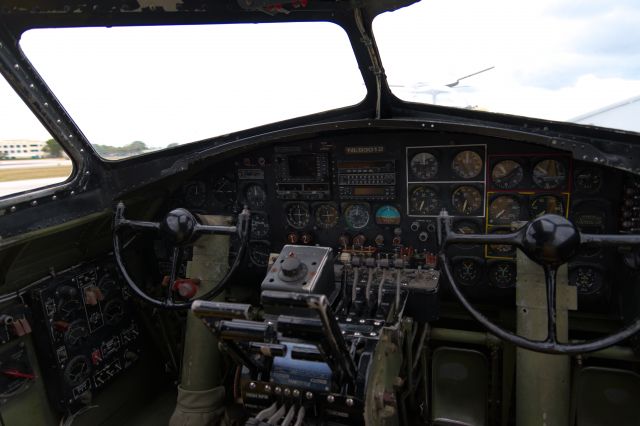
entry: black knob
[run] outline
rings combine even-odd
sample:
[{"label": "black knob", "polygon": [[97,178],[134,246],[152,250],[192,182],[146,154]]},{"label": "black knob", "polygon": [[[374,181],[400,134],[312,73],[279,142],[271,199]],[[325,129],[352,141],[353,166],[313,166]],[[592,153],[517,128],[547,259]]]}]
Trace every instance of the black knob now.
[{"label": "black knob", "polygon": [[164,238],[174,245],[183,245],[194,241],[195,228],[198,222],[194,216],[187,210],[182,208],[171,210],[160,224],[160,229]]},{"label": "black knob", "polygon": [[289,277],[296,277],[300,273],[301,267],[301,262],[297,257],[293,256],[288,256],[284,261],[281,266],[281,270],[284,276]]},{"label": "black knob", "polygon": [[531,221],[526,228],[522,244],[522,248],[525,254],[537,263],[543,265],[558,266],[564,263],[574,256],[580,244],[580,235],[578,230],[573,223],[560,215],[550,214],[546,214]]}]

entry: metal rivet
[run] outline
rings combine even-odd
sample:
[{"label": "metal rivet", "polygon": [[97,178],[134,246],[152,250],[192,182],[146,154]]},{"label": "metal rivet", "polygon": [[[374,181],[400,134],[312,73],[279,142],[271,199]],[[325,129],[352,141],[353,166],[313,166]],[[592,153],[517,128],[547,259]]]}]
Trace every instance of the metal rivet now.
[{"label": "metal rivet", "polygon": [[71,139],[73,138],[73,135],[71,134],[70,133],[68,137]]},{"label": "metal rivet", "polygon": [[45,101],[43,105],[45,106],[43,107],[48,107],[48,103],[46,102]]},{"label": "metal rivet", "polygon": [[86,172],[85,170],[85,175],[89,175],[90,173],[91,172],[87,170]]},{"label": "metal rivet", "polygon": [[284,395],[288,397],[289,396],[291,395],[291,390],[289,388],[285,388],[284,391]]},{"label": "metal rivet", "polygon": [[346,401],[345,400],[347,406],[352,407],[354,404],[354,400],[351,398],[347,398]]},{"label": "metal rivet", "polygon": [[254,382],[250,382],[249,387],[252,390],[256,389],[256,383]]},{"label": "metal rivet", "polygon": [[60,121],[62,120],[58,119],[57,118],[56,123],[60,124],[62,122]]},{"label": "metal rivet", "polygon": [[359,322],[360,324],[364,324],[366,321],[364,319],[360,319]]},{"label": "metal rivet", "polygon": [[371,337],[375,337],[377,334],[378,333],[372,332],[369,334]]},{"label": "metal rivet", "polygon": [[360,332],[356,332],[355,331],[354,336],[359,337],[357,336],[361,336],[361,333]]},{"label": "metal rivet", "polygon": [[327,402],[332,403],[335,401],[335,397],[332,395],[328,395],[327,398]]},{"label": "metal rivet", "polygon": [[70,195],[75,195],[75,191],[72,190],[70,193]]},{"label": "metal rivet", "polygon": [[300,396],[300,391],[298,389],[294,389],[292,393],[295,398],[296,396],[296,398]]},{"label": "metal rivet", "polygon": [[57,195],[53,195],[52,198],[53,201],[57,200]]},{"label": "metal rivet", "polygon": [[18,209],[14,206],[13,205],[10,209],[10,213],[11,211],[12,213],[16,211]]},{"label": "metal rivet", "polygon": [[346,318],[346,322],[352,322],[352,319],[350,318]]},{"label": "metal rivet", "polygon": [[270,385],[266,384],[264,387],[264,391],[268,393],[270,393],[272,389]]},{"label": "metal rivet", "polygon": [[39,205],[38,204],[37,200],[33,200],[31,203],[31,206],[35,207],[35,206]]},{"label": "metal rivet", "polygon": [[14,64],[14,68],[17,69],[21,68],[20,67],[19,64]]},{"label": "metal rivet", "polygon": [[380,326],[381,324],[381,322],[379,321],[375,321],[374,324],[376,326]]},{"label": "metal rivet", "polygon": [[341,332],[343,335],[347,333],[345,332],[347,331],[343,330]]},{"label": "metal rivet", "polygon": [[34,87],[36,86],[32,83],[28,86],[32,89],[36,88]]},{"label": "metal rivet", "polygon": [[306,399],[309,400],[313,399],[313,395],[314,396],[312,392],[308,391],[305,394]]},{"label": "metal rivet", "polygon": [[281,387],[277,386],[276,386],[274,390],[274,392],[276,395],[280,395],[282,392],[282,391]]}]

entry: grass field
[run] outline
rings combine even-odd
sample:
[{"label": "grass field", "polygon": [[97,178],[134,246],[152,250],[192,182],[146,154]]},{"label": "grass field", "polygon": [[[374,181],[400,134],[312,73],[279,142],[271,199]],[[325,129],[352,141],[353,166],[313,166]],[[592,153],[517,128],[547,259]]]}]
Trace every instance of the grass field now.
[{"label": "grass field", "polygon": [[69,176],[72,171],[72,166],[66,166],[38,167],[28,168],[13,168],[4,170],[0,169],[0,182],[4,182],[13,181],[35,179],[55,177],[60,177],[64,178]]}]

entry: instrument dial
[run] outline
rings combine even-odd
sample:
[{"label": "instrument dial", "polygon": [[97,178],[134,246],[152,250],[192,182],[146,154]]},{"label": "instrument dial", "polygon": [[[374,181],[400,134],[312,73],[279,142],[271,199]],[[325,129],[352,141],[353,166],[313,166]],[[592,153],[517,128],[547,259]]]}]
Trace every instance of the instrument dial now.
[{"label": "instrument dial", "polygon": [[327,204],[323,204],[318,206],[315,212],[316,225],[323,229],[330,229],[336,226],[338,222],[339,218],[339,214],[337,209],[333,205]]},{"label": "instrument dial", "polygon": [[563,186],[567,179],[565,167],[560,161],[549,159],[540,161],[536,164],[533,170],[533,181],[536,186],[543,189],[554,189]]},{"label": "instrument dial", "polygon": [[460,177],[464,179],[469,179],[477,177],[481,173],[483,165],[483,161],[480,155],[474,151],[466,150],[458,153],[454,158],[452,164],[452,170]]},{"label": "instrument dial", "polygon": [[91,366],[90,362],[88,358],[82,355],[78,355],[71,359],[65,368],[63,373],[66,384],[72,387],[74,387],[82,383],[90,376],[91,370]]},{"label": "instrument dial", "polygon": [[309,209],[305,203],[291,203],[286,209],[286,219],[288,224],[292,227],[296,229],[302,229],[309,224],[310,216]]},{"label": "instrument dial", "polygon": [[71,323],[64,336],[64,341],[68,347],[73,348],[78,346],[83,343],[88,336],[89,335],[89,331],[84,320],[79,319]]},{"label": "instrument dial", "polygon": [[439,213],[441,205],[440,199],[435,191],[428,187],[419,186],[411,192],[410,201],[410,210],[412,214],[419,215],[435,215]]},{"label": "instrument dial", "polygon": [[237,188],[235,182],[228,178],[223,176],[217,179],[214,183],[212,189],[213,196],[218,202],[226,205],[231,204],[235,201],[237,192]]},{"label": "instrument dial", "polygon": [[530,204],[530,209],[533,217],[538,217],[545,214],[555,214],[563,216],[564,214],[564,207],[562,199],[560,197],[553,195],[541,195],[533,199]]},{"label": "instrument dial", "polygon": [[502,195],[494,199],[489,206],[489,224],[500,224],[504,225],[519,220],[521,209],[519,201],[515,196]]},{"label": "instrument dial", "polygon": [[363,204],[352,204],[347,207],[344,213],[347,226],[352,229],[360,229],[365,227],[369,223],[370,217],[369,209],[367,205]]},{"label": "instrument dial", "polygon": [[244,190],[245,199],[250,208],[255,209],[264,209],[266,202],[266,194],[264,189],[261,185],[257,184],[249,184]]},{"label": "instrument dial", "polygon": [[108,302],[105,306],[103,310],[103,317],[105,318],[105,322],[110,325],[115,325],[119,323],[123,319],[125,315],[125,309],[122,301],[118,299],[115,299]]},{"label": "instrument dial", "polygon": [[252,263],[256,266],[262,268],[267,267],[268,265],[270,254],[270,247],[268,242],[251,242],[249,249],[249,256]]},{"label": "instrument dial", "polygon": [[492,285],[499,288],[509,288],[515,286],[516,275],[517,273],[515,264],[511,262],[496,262],[490,267],[489,272],[489,280]]},{"label": "instrument dial", "polygon": [[586,168],[588,169],[583,169],[577,172],[574,177],[576,190],[581,191],[579,192],[590,194],[598,192],[601,189],[603,180],[602,172],[600,169],[590,168]]},{"label": "instrument dial", "polygon": [[[515,256],[516,252],[514,251],[516,250],[514,246],[506,244],[490,244],[489,247],[490,254],[495,256],[506,257],[510,257]],[[491,234],[505,234],[510,233],[510,230],[505,228],[493,230]]]},{"label": "instrument dial", "polygon": [[411,170],[415,177],[421,180],[426,180],[431,179],[437,175],[439,166],[438,162],[436,158],[433,154],[426,152],[422,152],[413,156],[410,162],[410,166]]},{"label": "instrument dial", "polygon": [[188,182],[184,188],[184,197],[185,201],[189,207],[202,207],[206,203],[207,197],[207,191],[205,183],[200,181]]},{"label": "instrument dial", "polygon": [[476,260],[470,259],[463,259],[463,260],[456,262],[453,267],[453,272],[454,276],[459,283],[467,286],[472,285],[477,283],[481,275],[480,266]]},{"label": "instrument dial", "polygon": [[452,204],[456,213],[467,215],[479,214],[482,211],[483,197],[480,191],[476,187],[466,185],[458,187],[453,193],[452,198]]},{"label": "instrument dial", "polygon": [[598,292],[602,288],[603,280],[602,272],[590,266],[579,266],[572,269],[570,275],[570,282],[576,285],[579,294],[593,294]]},{"label": "instrument dial", "polygon": [[251,216],[251,239],[262,239],[266,237],[269,233],[270,227],[268,219],[266,215],[257,213],[253,213]]},{"label": "instrument dial", "polygon": [[504,189],[512,189],[516,187],[521,183],[524,174],[522,166],[517,162],[513,160],[504,160],[495,164],[491,173],[491,177],[494,185],[499,188]]},{"label": "instrument dial", "polygon": [[401,215],[398,209],[391,205],[385,205],[377,209],[375,216],[375,220],[376,224],[381,225],[400,225],[401,221]]}]

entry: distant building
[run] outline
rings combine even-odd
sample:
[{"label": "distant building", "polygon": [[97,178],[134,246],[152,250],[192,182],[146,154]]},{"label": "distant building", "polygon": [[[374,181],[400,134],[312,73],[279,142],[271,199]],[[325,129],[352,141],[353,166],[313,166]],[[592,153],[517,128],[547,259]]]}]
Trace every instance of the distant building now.
[{"label": "distant building", "polygon": [[46,144],[44,141],[22,140],[2,140],[0,143],[0,152],[4,159],[21,159],[42,158],[46,156],[46,154],[43,150]]},{"label": "distant building", "polygon": [[640,95],[632,98],[619,102],[579,116],[569,120],[576,123],[590,125],[620,129],[640,132],[640,120],[637,118],[640,117]]}]

